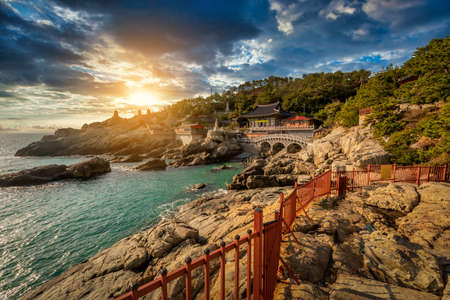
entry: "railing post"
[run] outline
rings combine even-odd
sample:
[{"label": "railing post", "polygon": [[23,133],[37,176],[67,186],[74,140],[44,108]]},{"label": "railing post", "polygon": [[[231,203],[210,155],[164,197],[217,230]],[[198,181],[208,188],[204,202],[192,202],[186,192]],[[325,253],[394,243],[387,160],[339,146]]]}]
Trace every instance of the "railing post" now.
[{"label": "railing post", "polygon": [[186,263],[186,275],[185,279],[186,291],[186,300],[191,300],[192,298],[191,279],[191,265],[192,259],[189,257],[187,257],[185,261]]},{"label": "railing post", "polygon": [[431,166],[428,166],[427,178],[427,182],[431,181],[430,180],[430,178]]},{"label": "railing post", "polygon": [[312,200],[314,200],[315,196],[315,187],[316,179],[315,181],[315,176],[313,173],[313,187]]},{"label": "railing post", "polygon": [[352,171],[352,178],[351,189],[353,192],[354,188],[354,175],[355,169],[353,166]]},{"label": "railing post", "polygon": [[168,272],[166,268],[162,268],[161,271],[161,282],[162,296],[162,300],[167,300],[167,274]]},{"label": "railing post", "polygon": [[284,214],[285,216],[284,203],[284,194],[282,193],[280,193],[280,213],[282,218],[283,216]]},{"label": "railing post", "polygon": [[138,300],[139,297],[137,292],[138,284],[136,283],[134,283],[132,287],[132,300]]},{"label": "railing post", "polygon": [[371,185],[370,184],[370,176],[371,166],[369,163],[367,171],[367,186]]},{"label": "railing post", "polygon": [[261,209],[256,209],[254,212],[254,232],[257,234],[254,239],[254,261],[253,265],[254,269],[253,276],[253,300],[260,300],[261,294],[262,272],[262,256],[263,252],[262,245],[263,213]]},{"label": "railing post", "polygon": [[420,165],[417,169],[416,182],[417,185],[420,186],[420,179],[421,173],[421,169]]},{"label": "railing post", "polygon": [[447,178],[446,179],[447,165],[449,164],[445,164],[444,167],[443,171],[442,180],[443,181],[445,182]]},{"label": "railing post", "polygon": [[246,299],[249,300],[250,300],[251,284],[251,251],[252,253],[251,240],[252,231],[253,230],[249,229],[247,231],[248,236],[247,251],[247,284]]},{"label": "railing post", "polygon": [[239,241],[240,237],[241,236],[237,235],[235,237],[235,288],[234,299],[237,300],[239,299]]},{"label": "railing post", "polygon": [[210,251],[211,250],[207,249],[203,252],[205,253],[205,259],[204,257],[205,262],[204,269],[204,292],[205,300],[209,300],[210,298],[210,291],[209,272],[209,257]]},{"label": "railing post", "polygon": [[225,246],[226,244],[223,240],[221,243],[220,266],[220,290],[221,300],[225,300]]},{"label": "railing post", "polygon": [[393,182],[395,183],[396,169],[396,165],[394,162],[393,167]]}]

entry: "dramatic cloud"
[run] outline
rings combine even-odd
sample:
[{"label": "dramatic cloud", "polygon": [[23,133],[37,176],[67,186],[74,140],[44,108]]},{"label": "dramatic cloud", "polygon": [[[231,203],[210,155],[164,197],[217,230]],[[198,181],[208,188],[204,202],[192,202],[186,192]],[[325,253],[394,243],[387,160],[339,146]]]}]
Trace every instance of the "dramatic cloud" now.
[{"label": "dramatic cloud", "polygon": [[96,1],[61,0],[0,0],[0,122],[4,127],[31,126],[51,127],[65,125],[80,126],[83,122],[107,117],[115,108],[126,114],[138,108],[132,100],[149,94],[149,103],[154,109],[183,98],[209,94],[211,90],[219,92],[230,86],[272,75],[281,76],[300,76],[305,73],[366,68],[376,72],[390,63],[399,64],[408,59],[416,47],[425,45],[432,38],[449,35],[450,3],[434,0],[401,1],[397,0],[333,0],[183,1],[100,0]]}]

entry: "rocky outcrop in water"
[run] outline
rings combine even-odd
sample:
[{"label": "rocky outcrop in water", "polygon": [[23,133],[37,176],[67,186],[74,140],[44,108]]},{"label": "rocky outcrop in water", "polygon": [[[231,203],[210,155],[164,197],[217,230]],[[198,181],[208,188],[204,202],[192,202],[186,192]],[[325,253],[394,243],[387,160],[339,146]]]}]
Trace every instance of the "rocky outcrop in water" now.
[{"label": "rocky outcrop in water", "polygon": [[165,170],[166,168],[166,164],[164,160],[158,159],[154,158],[156,159],[150,159],[147,161],[135,167],[138,170],[144,171],[153,170]]},{"label": "rocky outcrop in water", "polygon": [[64,165],[49,165],[37,167],[17,172],[0,175],[0,187],[14,186],[37,185],[59,180],[68,179],[82,179],[84,180],[104,174],[111,171],[110,164],[109,162],[99,157],[96,157],[86,161],[68,166]]},{"label": "rocky outcrop in water", "polygon": [[53,156],[76,155],[97,155],[106,154],[121,157],[129,155],[144,155],[149,154],[149,157],[158,157],[169,148],[177,146],[173,130],[163,127],[154,130],[150,129],[153,125],[153,121],[150,116],[142,115],[127,119],[116,116],[105,121],[90,124],[86,124],[80,129],[65,128],[56,130],[54,135],[44,136],[40,141],[34,142],[16,152],[16,156]]}]

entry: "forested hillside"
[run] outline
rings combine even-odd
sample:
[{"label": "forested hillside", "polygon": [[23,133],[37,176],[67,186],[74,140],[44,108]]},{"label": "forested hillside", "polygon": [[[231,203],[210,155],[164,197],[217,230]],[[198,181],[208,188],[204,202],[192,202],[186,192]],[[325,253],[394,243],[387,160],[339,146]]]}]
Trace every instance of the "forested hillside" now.
[{"label": "forested hillside", "polygon": [[302,78],[282,77],[276,77],[272,76],[268,78],[244,83],[237,87],[230,88],[221,94],[214,94],[208,97],[199,97],[180,101],[166,108],[166,112],[170,112],[174,116],[181,119],[187,115],[206,115],[214,113],[214,111],[224,111],[227,101],[233,113],[226,117],[231,118],[240,114],[247,112],[257,104],[266,104],[280,101],[284,109],[289,111],[296,112],[312,116],[328,104],[334,102],[344,102],[349,96],[354,96],[362,83],[366,82],[371,72],[364,70],[360,70],[346,73],[339,71],[332,73],[316,73],[304,75]]},{"label": "forested hillside", "polygon": [[[449,162],[450,144],[450,105],[448,101],[450,97],[450,36],[443,39],[434,39],[427,46],[417,49],[412,58],[399,67],[390,67],[383,71],[376,74],[365,84],[359,89],[356,95],[348,99],[336,116],[327,122],[331,124],[340,124],[348,127],[358,125],[358,111],[363,108],[371,108],[372,112],[366,121],[372,125],[374,134],[393,156],[395,162],[403,164],[423,163],[428,162],[440,163]],[[415,80],[400,85],[398,80],[409,76]]]}]

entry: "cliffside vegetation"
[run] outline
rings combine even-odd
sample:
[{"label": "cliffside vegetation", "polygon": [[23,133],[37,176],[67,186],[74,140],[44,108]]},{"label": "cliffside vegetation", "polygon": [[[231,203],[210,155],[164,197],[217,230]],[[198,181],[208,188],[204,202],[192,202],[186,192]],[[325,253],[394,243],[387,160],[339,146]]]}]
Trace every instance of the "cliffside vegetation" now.
[{"label": "cliffside vegetation", "polygon": [[282,77],[271,76],[265,79],[245,82],[237,87],[230,88],[221,94],[216,93],[208,97],[199,97],[180,101],[166,108],[166,112],[170,112],[174,116],[178,118],[188,115],[196,116],[213,114],[216,111],[224,111],[228,102],[231,112],[226,118],[232,118],[240,114],[245,113],[252,109],[256,104],[267,104],[279,101],[285,110],[300,113],[311,116],[319,111],[328,104],[335,102],[344,102],[348,97],[356,95],[358,89],[362,83],[367,81],[371,71],[362,70],[349,72],[319,73],[306,74],[302,78]]},{"label": "cliffside vegetation", "polygon": [[[392,155],[395,162],[403,164],[409,164],[430,162],[439,163],[449,162],[450,144],[450,94],[450,36],[443,39],[434,39],[427,46],[417,49],[412,58],[399,67],[389,67],[370,78],[368,82],[361,87],[355,96],[349,98],[338,113],[334,122],[346,126],[353,126],[358,124],[358,114],[360,109],[371,108],[372,112],[367,119],[367,123],[372,124],[374,134]],[[398,83],[407,78],[412,80],[403,84]]]}]

